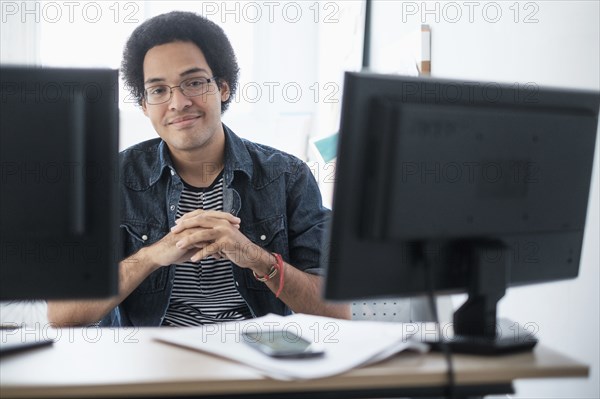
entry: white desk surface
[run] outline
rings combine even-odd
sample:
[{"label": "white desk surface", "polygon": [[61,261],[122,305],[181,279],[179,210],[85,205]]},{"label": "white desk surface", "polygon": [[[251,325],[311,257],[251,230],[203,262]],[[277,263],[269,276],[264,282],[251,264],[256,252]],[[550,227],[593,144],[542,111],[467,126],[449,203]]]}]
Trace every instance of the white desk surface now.
[{"label": "white desk surface", "polygon": [[[0,361],[0,395],[3,399],[25,397],[33,398],[143,395],[147,396],[197,394],[241,394],[254,393],[393,388],[415,386],[443,386],[446,381],[446,362],[440,353],[421,354],[405,352],[385,361],[333,377],[300,382],[279,381],[268,379],[249,367],[224,359],[155,341],[152,337],[159,331],[154,328],[136,329],[84,328],[78,329],[46,330],[45,335],[56,339],[55,345],[4,357]],[[467,385],[511,383],[514,379],[531,378],[586,377],[590,371],[587,366],[539,344],[533,352],[497,357],[485,357],[466,355],[454,355],[456,383]],[[29,333],[25,329],[18,334]]]}]

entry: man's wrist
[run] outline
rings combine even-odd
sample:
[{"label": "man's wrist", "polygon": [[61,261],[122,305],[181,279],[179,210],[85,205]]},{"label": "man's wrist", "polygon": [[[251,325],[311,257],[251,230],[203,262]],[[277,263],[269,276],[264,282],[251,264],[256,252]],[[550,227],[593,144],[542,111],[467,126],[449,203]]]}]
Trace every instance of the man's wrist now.
[{"label": "man's wrist", "polygon": [[277,261],[273,254],[258,246],[259,252],[255,262],[250,268],[256,275],[260,276],[264,276],[268,275],[272,272],[273,266]]},{"label": "man's wrist", "polygon": [[134,263],[141,267],[147,268],[151,272],[152,272],[160,268],[162,265],[157,262],[155,257],[152,255],[150,247],[142,247],[140,250],[126,259],[125,262],[130,263]]},{"label": "man's wrist", "polygon": [[271,253],[271,254],[275,260],[275,262],[271,267],[268,274],[262,275],[258,275],[253,270],[254,277],[259,281],[266,283],[274,279],[279,274],[278,279],[277,290],[275,293],[276,298],[279,298],[284,286],[284,272],[285,264],[281,255],[276,253]]}]

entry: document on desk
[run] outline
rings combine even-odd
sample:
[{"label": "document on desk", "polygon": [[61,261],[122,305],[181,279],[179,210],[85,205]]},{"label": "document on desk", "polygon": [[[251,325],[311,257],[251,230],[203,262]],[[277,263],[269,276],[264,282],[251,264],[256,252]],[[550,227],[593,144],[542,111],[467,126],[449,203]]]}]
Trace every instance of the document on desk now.
[{"label": "document on desk", "polygon": [[[310,315],[296,314],[285,317],[271,314],[266,316],[243,321],[187,328],[165,329],[154,337],[159,341],[216,355],[234,360],[255,368],[270,378],[284,380],[307,379],[321,378],[343,373],[354,368],[382,360],[404,350],[428,351],[426,345],[410,339],[402,323],[397,323],[366,321],[350,321]],[[257,351],[244,342],[241,333],[258,332],[265,334],[277,330],[289,331],[290,335],[298,335],[311,342],[325,352],[324,356],[315,358],[281,359],[270,357]]]}]

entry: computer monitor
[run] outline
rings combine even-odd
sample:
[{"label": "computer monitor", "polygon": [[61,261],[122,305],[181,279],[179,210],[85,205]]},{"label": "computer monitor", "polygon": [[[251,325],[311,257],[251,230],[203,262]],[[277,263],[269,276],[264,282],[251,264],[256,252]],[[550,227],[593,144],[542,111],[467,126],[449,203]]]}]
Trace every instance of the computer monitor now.
[{"label": "computer monitor", "polygon": [[94,298],[107,297],[117,293],[119,213],[118,208],[118,71],[103,69],[59,69],[1,65],[0,70],[0,241],[0,300],[78,298]]},{"label": "computer monitor", "polygon": [[[429,293],[468,293],[468,300],[454,315],[455,345],[462,351],[497,352],[531,348],[536,342],[527,331],[515,340],[513,332],[499,331],[496,318],[496,303],[504,295],[506,287],[575,278],[578,274],[598,124],[599,92],[544,88],[532,84],[516,85],[383,75],[364,73],[346,73],[344,87],[331,225],[323,262],[327,269],[324,297],[334,300],[352,300],[364,298],[415,296]],[[470,346],[475,340],[484,346]]]}]

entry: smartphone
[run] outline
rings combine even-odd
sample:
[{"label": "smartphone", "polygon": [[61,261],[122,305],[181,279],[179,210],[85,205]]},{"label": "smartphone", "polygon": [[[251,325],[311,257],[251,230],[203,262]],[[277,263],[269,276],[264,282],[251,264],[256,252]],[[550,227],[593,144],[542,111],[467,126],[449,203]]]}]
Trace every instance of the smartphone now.
[{"label": "smartphone", "polygon": [[312,343],[301,337],[289,331],[283,330],[270,330],[266,331],[243,332],[242,337],[245,343],[265,354],[272,357],[279,358],[309,358],[323,356],[324,351],[315,347]]}]

